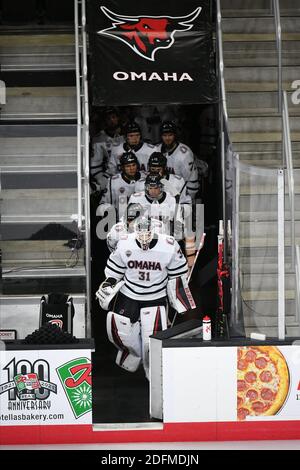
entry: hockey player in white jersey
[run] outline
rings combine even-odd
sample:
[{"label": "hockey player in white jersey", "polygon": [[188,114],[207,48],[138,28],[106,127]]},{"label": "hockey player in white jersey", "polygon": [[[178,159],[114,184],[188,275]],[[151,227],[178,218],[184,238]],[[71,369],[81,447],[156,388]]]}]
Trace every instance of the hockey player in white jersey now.
[{"label": "hockey player in white jersey", "polygon": [[[161,181],[163,185],[166,192],[175,197],[176,201],[182,204],[191,204],[191,196],[187,192],[187,184],[181,176],[176,175],[168,173],[167,168],[167,158],[160,152],[153,152],[150,157],[148,163],[148,169],[150,174],[157,174],[161,176]],[[135,192],[145,191],[145,182],[146,178],[141,178],[135,185]]]},{"label": "hockey player in white jersey", "polygon": [[[186,260],[178,244],[174,238],[166,235],[155,235],[149,219],[143,218],[137,221],[135,228],[135,233],[127,234],[120,240],[115,251],[109,256],[105,272],[106,280],[101,284],[96,294],[99,300],[101,307],[107,310],[110,308],[107,318],[107,330],[109,339],[118,349],[116,363],[121,367],[134,373],[142,362],[147,378],[149,374],[149,336],[167,328],[168,323],[167,314],[167,294],[171,305],[181,313],[196,306],[188,287],[186,277],[188,270]],[[117,292],[117,297],[112,301]]]},{"label": "hockey player in white jersey", "polygon": [[157,150],[163,153],[167,159],[167,166],[168,172],[183,177],[183,178],[187,184],[187,190],[193,200],[194,200],[199,189],[198,171],[195,162],[192,150],[186,145],[177,141],[177,129],[175,124],[169,120],[162,123],[161,132],[162,144],[160,144]]},{"label": "hockey player in white jersey", "polygon": [[120,145],[124,143],[124,138],[121,132],[120,120],[118,111],[114,108],[107,108],[105,112],[105,128],[93,137],[92,149],[93,149],[90,165],[90,171],[92,179],[97,183],[99,191],[105,189],[107,184],[108,176],[106,173],[106,169],[111,153],[111,149],[113,145]]},{"label": "hockey player in white jersey", "polygon": [[[113,225],[107,236],[107,245],[110,251],[111,252],[115,250],[119,241],[123,236],[125,234],[134,232],[134,224],[137,219],[143,215],[143,208],[140,204],[136,203],[131,203],[127,206],[125,215],[121,219],[120,221]],[[152,219],[152,226],[155,233],[164,233],[164,227],[162,222],[156,219]]]},{"label": "hockey player in white jersey", "polygon": [[120,167],[120,159],[122,154],[129,151],[134,152],[137,157],[140,167],[140,171],[147,171],[147,166],[148,160],[150,156],[153,152],[155,148],[153,144],[143,142],[140,128],[136,122],[132,122],[127,125],[125,132],[126,142],[118,145],[113,144],[110,158],[108,164],[107,172],[111,175],[115,175],[119,171]]},{"label": "hockey player in white jersey", "polygon": [[148,174],[145,180],[145,191],[133,194],[129,199],[129,203],[139,203],[143,207],[145,216],[153,218],[162,221],[165,227],[164,228],[165,233],[173,234],[176,222],[177,222],[177,225],[182,224],[182,215],[180,206],[177,205],[175,197],[164,191],[164,187],[160,176],[156,174]]},{"label": "hockey player in white jersey", "polygon": [[136,155],[132,152],[127,152],[122,155],[120,159],[121,173],[113,176],[109,178],[108,183],[101,200],[101,204],[109,204],[114,206],[119,214],[119,206],[127,202],[129,198],[135,191],[135,184],[141,177],[145,177],[145,173],[141,173],[139,170],[139,164]]}]

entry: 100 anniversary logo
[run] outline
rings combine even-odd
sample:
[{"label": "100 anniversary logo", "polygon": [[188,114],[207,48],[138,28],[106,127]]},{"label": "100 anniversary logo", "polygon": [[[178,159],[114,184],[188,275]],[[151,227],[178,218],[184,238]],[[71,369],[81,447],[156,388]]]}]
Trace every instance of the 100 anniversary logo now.
[{"label": "100 anniversary logo", "polygon": [[3,369],[3,370],[7,372],[8,381],[4,383],[0,384],[0,395],[7,392],[9,401],[15,402],[17,399],[22,401],[35,400],[47,400],[51,392],[57,394],[57,384],[50,382],[50,368],[49,364],[46,360],[40,359],[32,363],[28,360],[19,360],[17,363],[14,357]]}]

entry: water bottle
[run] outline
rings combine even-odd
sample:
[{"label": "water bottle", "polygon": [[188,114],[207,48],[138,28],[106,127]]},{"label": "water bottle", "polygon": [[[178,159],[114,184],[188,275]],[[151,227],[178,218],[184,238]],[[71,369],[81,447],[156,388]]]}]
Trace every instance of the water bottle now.
[{"label": "water bottle", "polygon": [[211,318],[206,315],[203,319],[203,341],[210,341],[211,339]]}]

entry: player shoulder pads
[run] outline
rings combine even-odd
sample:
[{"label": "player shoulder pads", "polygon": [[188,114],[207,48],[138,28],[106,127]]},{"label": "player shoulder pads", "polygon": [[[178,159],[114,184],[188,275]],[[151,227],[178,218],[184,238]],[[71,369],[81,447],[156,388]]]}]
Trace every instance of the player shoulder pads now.
[{"label": "player shoulder pads", "polygon": [[124,230],[124,224],[121,222],[117,223],[114,227],[115,231],[119,232],[120,231]]},{"label": "player shoulder pads", "polygon": [[182,153],[186,153],[188,150],[188,148],[186,146],[182,145],[180,145],[180,151],[181,149]]},{"label": "player shoulder pads", "polygon": [[166,242],[171,245],[174,245],[175,241],[174,237],[170,236],[167,236],[166,238]]}]

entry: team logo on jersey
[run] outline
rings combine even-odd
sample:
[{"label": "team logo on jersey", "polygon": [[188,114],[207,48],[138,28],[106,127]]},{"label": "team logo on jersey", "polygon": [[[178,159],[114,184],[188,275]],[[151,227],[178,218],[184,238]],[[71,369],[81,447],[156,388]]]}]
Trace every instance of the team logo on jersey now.
[{"label": "team logo on jersey", "polygon": [[120,187],[119,191],[122,195],[125,191],[125,188],[124,187]]},{"label": "team logo on jersey", "polygon": [[130,257],[132,253],[130,250],[127,250],[125,253],[127,257]]},{"label": "team logo on jersey", "polygon": [[127,266],[132,269],[148,270],[158,270],[162,271],[162,268],[160,262],[151,261],[147,261],[129,260]]},{"label": "team logo on jersey", "polygon": [[194,22],[201,12],[202,7],[198,7],[191,13],[185,16],[178,17],[166,16],[131,16],[121,15],[114,13],[104,6],[101,6],[102,13],[112,21],[112,26],[97,32],[100,34],[111,36],[125,43],[137,54],[147,60],[154,61],[156,52],[160,49],[166,49],[171,47],[175,41],[174,36],[177,31],[188,31],[194,26]]}]

